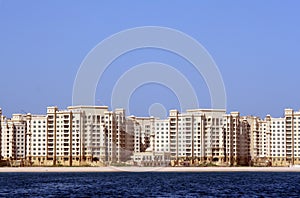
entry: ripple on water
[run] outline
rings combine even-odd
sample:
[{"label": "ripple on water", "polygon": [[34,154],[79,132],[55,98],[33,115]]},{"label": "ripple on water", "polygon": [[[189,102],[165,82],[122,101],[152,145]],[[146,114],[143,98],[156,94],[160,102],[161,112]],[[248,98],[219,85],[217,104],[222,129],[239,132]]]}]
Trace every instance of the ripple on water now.
[{"label": "ripple on water", "polygon": [[223,197],[285,197],[298,196],[300,193],[300,173],[294,173],[250,172],[228,172],[179,173],[154,173],[150,172],[140,173],[126,173],[119,172],[115,173],[0,173],[0,196],[3,197],[90,197],[142,197],[203,197],[212,197],[216,196]]}]

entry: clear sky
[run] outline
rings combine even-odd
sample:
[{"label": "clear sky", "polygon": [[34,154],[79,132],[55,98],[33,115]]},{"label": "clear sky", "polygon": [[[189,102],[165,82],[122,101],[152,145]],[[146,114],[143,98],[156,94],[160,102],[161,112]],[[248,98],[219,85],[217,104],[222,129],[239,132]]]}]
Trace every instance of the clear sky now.
[{"label": "clear sky", "polygon": [[[46,113],[46,106],[55,105],[62,109],[72,104],[73,83],[81,63],[90,50],[106,37],[125,29],[141,26],[162,26],[176,29],[193,37],[205,47],[214,59],[223,77],[227,95],[227,111],[240,111],[242,115],[257,115],[263,117],[267,114],[277,117],[283,116],[283,109],[289,107],[298,110],[300,106],[300,49],[300,2],[295,0],[285,1],[187,1],[111,1],[28,1],[0,0],[0,106],[3,110],[4,114],[10,117],[12,113]],[[127,54],[117,59],[105,73],[102,84],[105,90],[99,88],[96,95],[96,104],[109,105],[109,98],[107,94],[124,69],[143,62],[153,61],[166,63],[175,67],[190,79],[195,88],[200,99],[200,106],[206,108],[210,106],[208,91],[203,79],[196,79],[192,70],[180,68],[187,63],[175,55],[167,52],[148,49],[142,49]],[[165,104],[167,108],[177,108],[178,103],[174,98],[174,94],[165,87],[154,84],[148,84],[138,89],[132,96],[131,113],[141,116],[147,116],[149,105],[156,102]]]}]

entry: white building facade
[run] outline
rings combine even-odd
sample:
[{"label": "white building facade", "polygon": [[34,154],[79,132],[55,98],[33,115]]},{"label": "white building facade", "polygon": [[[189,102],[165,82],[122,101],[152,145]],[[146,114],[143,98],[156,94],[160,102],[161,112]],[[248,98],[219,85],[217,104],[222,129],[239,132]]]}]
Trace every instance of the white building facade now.
[{"label": "white building facade", "polygon": [[285,109],[283,118],[274,118],[268,115],[263,119],[253,116],[240,116],[239,112],[232,112],[227,115],[225,110],[211,109],[194,109],[181,113],[176,110],[170,110],[168,119],[160,119],[152,117],[137,117],[133,116],[127,117],[124,109],[109,110],[107,106],[71,106],[64,110],[60,110],[56,107],[47,107],[47,115],[13,114],[11,118],[5,118],[0,108],[0,140],[1,144],[0,151],[3,160],[25,160],[28,164],[40,166],[45,165],[81,166],[90,164],[101,165],[108,165],[125,162],[142,165],[156,166],[163,165],[198,165],[210,163],[221,165],[236,165],[265,164],[270,162],[274,166],[281,166],[300,165],[300,112],[289,109]]}]

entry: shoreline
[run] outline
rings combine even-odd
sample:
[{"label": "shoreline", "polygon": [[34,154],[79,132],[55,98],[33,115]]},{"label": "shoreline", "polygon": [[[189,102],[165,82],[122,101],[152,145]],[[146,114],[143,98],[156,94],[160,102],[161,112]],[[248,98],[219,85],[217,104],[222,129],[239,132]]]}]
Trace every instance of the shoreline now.
[{"label": "shoreline", "polygon": [[4,167],[0,168],[0,173],[14,173],[12,172],[18,173],[29,172],[27,173],[34,172],[53,172],[51,173],[60,172],[163,172],[220,172],[300,172],[300,167],[118,167],[111,166],[107,167]]}]

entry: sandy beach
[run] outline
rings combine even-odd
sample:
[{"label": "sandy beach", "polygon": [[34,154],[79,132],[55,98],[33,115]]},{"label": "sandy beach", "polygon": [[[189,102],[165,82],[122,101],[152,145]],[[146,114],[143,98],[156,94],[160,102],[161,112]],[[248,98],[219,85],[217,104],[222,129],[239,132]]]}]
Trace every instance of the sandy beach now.
[{"label": "sandy beach", "polygon": [[6,167],[0,168],[0,173],[9,172],[300,172],[300,167],[117,167],[112,166],[108,167]]}]

